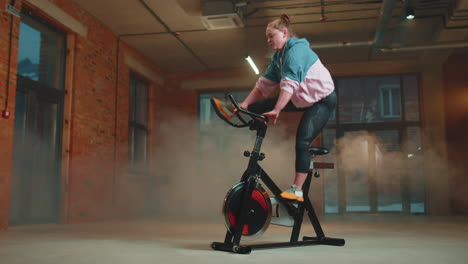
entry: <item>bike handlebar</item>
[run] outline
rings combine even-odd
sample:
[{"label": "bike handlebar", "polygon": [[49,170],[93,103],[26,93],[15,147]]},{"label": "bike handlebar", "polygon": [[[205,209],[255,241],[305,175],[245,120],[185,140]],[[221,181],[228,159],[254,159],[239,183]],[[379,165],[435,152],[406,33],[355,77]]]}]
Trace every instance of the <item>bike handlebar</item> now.
[{"label": "bike handlebar", "polygon": [[[268,117],[264,116],[265,115],[260,115],[247,110],[243,109],[239,107],[237,102],[232,95],[233,94],[229,94],[228,97],[234,105],[235,107],[238,111],[248,115],[254,118],[262,119],[263,121],[268,122],[270,122],[269,121]],[[240,115],[239,118],[241,118]]]},{"label": "bike handlebar", "polygon": [[[235,113],[229,114],[224,110],[223,106],[223,102],[219,99],[213,96],[210,101],[211,101],[213,107],[216,113],[219,117],[230,125],[238,128],[250,126],[250,122],[245,121],[245,119],[238,113],[242,113],[247,115],[254,119],[259,119],[265,122],[269,121],[268,117],[254,113],[244,109],[240,108],[237,102],[231,94],[229,94],[228,97],[234,107],[238,111]],[[231,121],[235,115],[241,121],[242,125],[236,124]],[[232,110],[234,109],[229,109]]]}]

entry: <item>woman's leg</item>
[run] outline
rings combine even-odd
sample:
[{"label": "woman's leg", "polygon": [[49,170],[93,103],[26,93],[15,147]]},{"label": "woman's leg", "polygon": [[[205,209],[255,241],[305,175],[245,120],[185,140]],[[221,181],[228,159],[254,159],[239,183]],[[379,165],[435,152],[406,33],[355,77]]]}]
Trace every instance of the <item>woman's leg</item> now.
[{"label": "woman's leg", "polygon": [[[283,111],[289,112],[298,111],[305,111],[298,126],[296,137],[296,160],[295,165],[296,171],[294,183],[300,193],[310,168],[310,159],[309,146],[322,130],[336,106],[336,93],[334,92],[328,96],[307,109],[297,109],[290,101]],[[276,104],[278,97],[274,97],[258,101],[248,106],[248,110],[258,114],[261,114],[272,110]],[[286,192],[282,192],[282,197],[288,198]],[[297,195],[293,195],[294,199]]]},{"label": "woman's leg", "polygon": [[[248,106],[248,110],[257,114],[262,114],[270,111],[274,109],[275,106],[278,99],[278,96],[274,97],[268,98],[255,102]],[[293,102],[288,102],[288,103],[282,111],[285,112],[293,112],[300,111],[302,110],[296,108],[292,103]]]},{"label": "woman's leg", "polygon": [[296,173],[294,182],[298,189],[301,190],[307,175],[310,168],[310,157],[309,148],[312,142],[320,133],[326,124],[336,106],[336,93],[334,92],[315,104],[311,108],[306,109],[299,123],[296,136],[296,164],[295,162]]},{"label": "woman's leg", "polygon": [[268,98],[261,100],[255,102],[248,106],[248,110],[257,114],[262,114],[264,113],[272,110],[276,104],[278,97],[274,97],[272,98]]}]

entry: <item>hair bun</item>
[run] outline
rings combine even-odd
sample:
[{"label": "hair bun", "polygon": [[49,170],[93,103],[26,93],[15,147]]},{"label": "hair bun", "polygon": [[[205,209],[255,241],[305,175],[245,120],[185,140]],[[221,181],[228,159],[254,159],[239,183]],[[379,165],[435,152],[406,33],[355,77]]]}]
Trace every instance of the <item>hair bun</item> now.
[{"label": "hair bun", "polygon": [[280,20],[287,26],[289,26],[290,22],[290,18],[287,14],[283,14],[280,16]]}]

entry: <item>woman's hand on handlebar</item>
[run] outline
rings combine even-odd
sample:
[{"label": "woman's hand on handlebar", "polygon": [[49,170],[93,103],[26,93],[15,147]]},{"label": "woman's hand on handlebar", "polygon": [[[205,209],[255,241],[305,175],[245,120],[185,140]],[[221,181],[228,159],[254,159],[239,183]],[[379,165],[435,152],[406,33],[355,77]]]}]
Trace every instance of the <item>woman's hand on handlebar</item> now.
[{"label": "woman's hand on handlebar", "polygon": [[248,105],[244,100],[243,102],[239,104],[239,107],[243,109],[248,110]]},{"label": "woman's hand on handlebar", "polygon": [[[248,108],[248,104],[244,103],[246,102],[244,101],[238,105],[241,109],[247,110]],[[233,115],[236,115],[238,111],[238,109],[234,108],[233,113]]]},{"label": "woman's hand on handlebar", "polygon": [[276,125],[276,122],[279,116],[280,112],[281,111],[272,110],[272,111],[261,114],[263,115],[267,117],[268,117],[269,121],[273,122],[273,125]]}]

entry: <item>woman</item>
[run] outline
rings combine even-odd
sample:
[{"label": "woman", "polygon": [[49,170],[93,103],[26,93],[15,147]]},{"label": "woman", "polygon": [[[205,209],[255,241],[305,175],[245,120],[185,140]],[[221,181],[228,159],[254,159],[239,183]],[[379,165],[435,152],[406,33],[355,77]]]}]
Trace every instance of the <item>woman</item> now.
[{"label": "woman", "polygon": [[[267,42],[275,52],[265,74],[259,78],[255,87],[239,106],[244,109],[267,116],[275,125],[281,111],[299,111],[303,113],[297,129],[295,150],[296,154],[294,184],[287,190],[280,195],[284,198],[303,202],[302,188],[308,173],[310,165],[310,155],[308,149],[314,138],[318,136],[328,120],[336,105],[336,96],[333,81],[329,72],[321,62],[316,54],[311,49],[309,43],[306,39],[299,39],[295,37],[291,28],[289,16],[283,14],[277,19],[268,24],[266,31]],[[278,97],[267,98],[278,86],[280,90]]]}]

